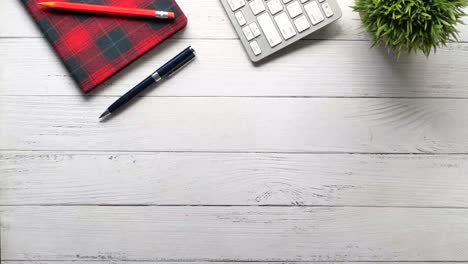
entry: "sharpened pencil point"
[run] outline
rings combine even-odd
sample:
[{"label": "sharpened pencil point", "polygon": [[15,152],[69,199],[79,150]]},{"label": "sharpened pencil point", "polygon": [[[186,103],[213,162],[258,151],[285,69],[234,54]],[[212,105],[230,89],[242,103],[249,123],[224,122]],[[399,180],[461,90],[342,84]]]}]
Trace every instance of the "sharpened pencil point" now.
[{"label": "sharpened pencil point", "polygon": [[54,2],[39,2],[38,4],[49,8],[53,8],[54,6]]},{"label": "sharpened pencil point", "polygon": [[104,113],[103,112],[99,118],[100,119],[102,119],[110,115],[111,113],[110,114],[109,110],[106,110]]}]

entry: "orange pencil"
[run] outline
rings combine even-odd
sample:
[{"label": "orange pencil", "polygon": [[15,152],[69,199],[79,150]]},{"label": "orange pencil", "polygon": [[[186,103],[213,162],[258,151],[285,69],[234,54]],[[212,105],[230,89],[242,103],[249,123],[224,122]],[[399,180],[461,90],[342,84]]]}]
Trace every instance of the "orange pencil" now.
[{"label": "orange pencil", "polygon": [[130,8],[111,6],[98,5],[63,2],[39,2],[38,4],[51,9],[55,9],[71,11],[102,14],[113,15],[127,16],[140,17],[145,17],[165,19],[175,19],[175,13],[171,12],[152,10],[146,9]]}]

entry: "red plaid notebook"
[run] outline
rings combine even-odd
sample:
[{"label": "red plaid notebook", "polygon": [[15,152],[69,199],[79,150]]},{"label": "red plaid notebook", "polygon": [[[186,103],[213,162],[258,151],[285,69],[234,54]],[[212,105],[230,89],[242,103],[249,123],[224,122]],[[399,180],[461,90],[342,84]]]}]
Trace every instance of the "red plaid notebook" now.
[{"label": "red plaid notebook", "polygon": [[[175,13],[176,20],[165,20],[115,17],[89,14],[81,14],[59,11],[44,11],[37,4],[38,0],[21,0],[73,77],[84,93],[88,92],[163,41],[187,25],[187,19],[174,0],[67,0],[71,2],[75,2],[143,8],[164,11],[171,11]],[[52,0],[57,2],[66,0]]]}]

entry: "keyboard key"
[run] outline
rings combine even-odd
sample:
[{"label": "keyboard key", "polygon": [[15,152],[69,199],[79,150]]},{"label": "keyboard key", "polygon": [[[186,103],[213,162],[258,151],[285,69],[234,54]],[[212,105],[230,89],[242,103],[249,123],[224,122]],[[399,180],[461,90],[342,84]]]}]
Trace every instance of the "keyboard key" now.
[{"label": "keyboard key", "polygon": [[294,18],[301,14],[303,12],[301,7],[298,1],[294,1],[294,2],[288,5],[287,8],[288,12],[292,19],[293,18]]},{"label": "keyboard key", "polygon": [[242,30],[245,36],[248,41],[252,40],[254,37],[254,36],[249,26],[244,26],[246,27],[242,28]]},{"label": "keyboard key", "polygon": [[282,40],[269,14],[265,13],[257,17],[257,20],[261,28],[265,35],[265,36],[271,47],[275,47],[276,46],[282,42]]},{"label": "keyboard key", "polygon": [[322,7],[325,13],[325,14],[328,18],[334,15],[334,14],[329,4],[328,3],[324,3],[323,5],[322,3]]},{"label": "keyboard key", "polygon": [[257,42],[258,41],[254,41],[250,42],[250,45],[252,50],[254,54],[255,55],[257,56],[261,54],[262,51],[261,50]]},{"label": "keyboard key", "polygon": [[298,18],[294,20],[294,23],[297,29],[300,33],[310,28],[310,25],[307,19],[304,15],[303,15]]},{"label": "keyboard key", "polygon": [[275,17],[275,21],[277,24],[285,40],[287,40],[291,38],[296,35],[296,32],[289,18],[285,12],[283,12],[281,13]]},{"label": "keyboard key", "polygon": [[312,1],[304,6],[304,8],[306,11],[313,25],[316,25],[321,22],[325,19],[323,15],[317,2],[316,1]]},{"label": "keyboard key", "polygon": [[245,0],[227,0],[227,1],[230,6],[232,11],[235,11],[240,8],[244,6],[245,6]]},{"label": "keyboard key", "polygon": [[272,15],[274,15],[279,12],[283,10],[283,6],[280,1],[281,0],[269,0],[271,1],[267,2],[267,5]]},{"label": "keyboard key", "polygon": [[235,16],[240,26],[242,26],[246,24],[246,21],[244,16],[242,12],[240,11],[236,13],[235,12]]},{"label": "keyboard key", "polygon": [[230,21],[233,25],[236,32],[250,59],[255,62],[273,54],[289,45],[327,25],[337,20],[341,17],[341,11],[337,0],[219,0],[226,11]]},{"label": "keyboard key", "polygon": [[263,3],[263,0],[254,0],[249,3],[250,7],[254,15],[257,15],[265,10],[265,7]]},{"label": "keyboard key", "polygon": [[257,37],[261,35],[261,31],[260,30],[255,22],[254,22],[250,24],[249,25],[249,26],[255,38],[256,37]]}]

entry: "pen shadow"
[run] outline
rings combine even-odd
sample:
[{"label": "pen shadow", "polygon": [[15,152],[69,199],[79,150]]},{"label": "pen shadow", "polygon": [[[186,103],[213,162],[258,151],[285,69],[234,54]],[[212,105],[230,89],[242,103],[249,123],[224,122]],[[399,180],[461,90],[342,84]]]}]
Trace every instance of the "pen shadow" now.
[{"label": "pen shadow", "polygon": [[[152,85],[148,87],[149,88],[145,90],[133,98],[124,105],[123,105],[112,113],[104,118],[103,118],[98,121],[103,123],[111,120],[116,116],[124,112],[135,104],[147,95],[152,89],[156,89],[160,84],[161,83],[153,83]],[[116,97],[116,99],[114,100],[116,100],[120,97]],[[165,80],[168,81],[170,80]]]}]

